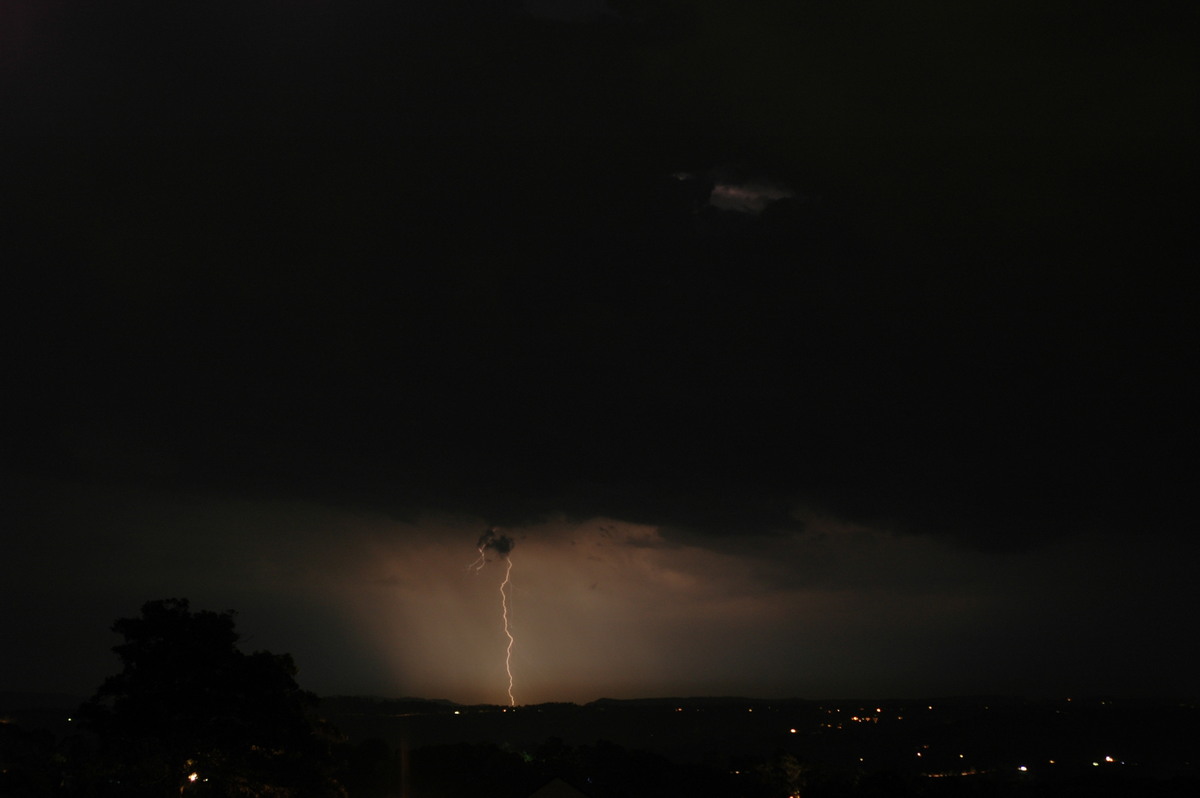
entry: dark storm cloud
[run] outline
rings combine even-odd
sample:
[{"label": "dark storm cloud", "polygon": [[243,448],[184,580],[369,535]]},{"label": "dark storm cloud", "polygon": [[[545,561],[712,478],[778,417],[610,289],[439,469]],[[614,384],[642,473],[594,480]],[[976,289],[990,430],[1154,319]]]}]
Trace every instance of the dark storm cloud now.
[{"label": "dark storm cloud", "polygon": [[1173,330],[1181,298],[1128,271],[1141,261],[1094,260],[1096,242],[1067,273],[988,261],[980,266],[896,261],[855,239],[850,211],[836,201],[781,209],[727,228],[675,195],[669,169],[638,163],[631,177],[613,178],[603,160],[511,146],[475,152],[443,144],[425,164],[391,161],[390,147],[363,148],[351,156],[293,144],[293,151],[152,147],[110,149],[105,163],[79,157],[61,169],[103,191],[64,210],[79,235],[61,246],[88,250],[88,266],[51,288],[43,271],[30,275],[29,303],[13,312],[41,333],[26,345],[20,402],[32,423],[13,435],[14,447],[50,471],[71,468],[108,479],[207,484],[216,489],[284,497],[316,495],[411,516],[425,509],[460,509],[505,526],[561,512],[580,519],[598,515],[717,534],[796,528],[793,507],[804,502],[849,519],[980,542],[1021,544],[1084,527],[1120,528],[1151,512],[1154,534],[1170,534],[1176,500],[1190,474],[1170,439],[1188,439],[1186,329]]},{"label": "dark storm cloud", "polygon": [[[1189,533],[1195,470],[1194,276],[1179,265],[1195,262],[1194,49],[1184,12],[1154,3],[1122,22],[1027,2],[944,11],[933,2],[845,15],[811,3],[620,3],[618,17],[571,25],[512,12],[519,4],[352,4],[190,5],[185,19],[119,2],[54,19],[1,80],[13,112],[5,151],[7,324],[11,325],[6,459],[20,545],[6,564],[16,600],[38,583],[67,606],[48,563],[62,549],[61,576],[113,616],[160,594],[243,598],[273,624],[297,626],[291,594],[340,618],[403,672],[434,679],[394,632],[409,627],[467,685],[489,661],[493,574],[460,585],[462,547],[489,524],[512,532],[479,541],[515,558],[514,579],[566,597],[577,616],[536,613],[543,655],[606,679],[599,642],[559,655],[572,617],[585,618],[630,671],[667,675],[670,653],[656,642],[676,638],[736,675],[738,663],[693,624],[703,617],[771,660],[755,637],[794,639],[772,679],[837,649],[839,622],[869,640],[884,616],[936,647],[939,633],[982,646],[975,624],[1038,621],[1032,595],[1071,619],[1102,603],[1137,640],[1135,618],[1099,582],[1120,579],[1122,535],[1143,555],[1134,572],[1149,584]],[[1178,619],[1188,588],[1174,585],[1130,604]],[[1102,629],[1084,624],[1082,650],[1101,651]],[[1060,569],[1078,600],[1053,593]],[[909,652],[912,674],[937,657]],[[429,619],[412,610],[436,595]]]},{"label": "dark storm cloud", "polygon": [[591,21],[603,15],[611,13],[611,9],[605,0],[522,0],[521,5],[529,13],[539,17],[574,22]]},{"label": "dark storm cloud", "polygon": [[489,528],[480,537],[477,542],[477,547],[481,553],[487,550],[494,551],[499,557],[507,557],[514,547],[515,543],[513,539],[505,534],[499,533],[493,528]]}]

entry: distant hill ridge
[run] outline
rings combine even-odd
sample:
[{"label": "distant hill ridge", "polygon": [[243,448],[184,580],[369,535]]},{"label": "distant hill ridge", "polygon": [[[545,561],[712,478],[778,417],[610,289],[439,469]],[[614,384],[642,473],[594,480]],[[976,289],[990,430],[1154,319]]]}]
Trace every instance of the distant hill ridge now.
[{"label": "distant hill ridge", "polygon": [[398,715],[417,713],[428,714],[444,711],[450,712],[465,706],[446,699],[430,699],[413,697],[391,698],[375,696],[351,696],[340,695],[320,698],[322,710],[339,714],[375,714]]}]

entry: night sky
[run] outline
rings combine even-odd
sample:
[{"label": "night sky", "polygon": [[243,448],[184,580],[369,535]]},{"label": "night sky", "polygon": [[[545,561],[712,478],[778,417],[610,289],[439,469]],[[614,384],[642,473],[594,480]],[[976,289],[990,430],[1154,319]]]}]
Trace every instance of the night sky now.
[{"label": "night sky", "polygon": [[[0,555],[0,689],[90,694],[118,666],[110,624],[154,598],[188,597],[195,609],[236,610],[244,649],[293,653],[309,691],[508,703],[500,585],[507,573],[517,703],[659,696],[1195,695],[1197,459],[1197,9],[1194,3],[951,2],[394,0],[107,1],[7,2],[0,13],[0,177],[4,344],[3,545]],[[489,528],[506,546],[475,548]]]}]

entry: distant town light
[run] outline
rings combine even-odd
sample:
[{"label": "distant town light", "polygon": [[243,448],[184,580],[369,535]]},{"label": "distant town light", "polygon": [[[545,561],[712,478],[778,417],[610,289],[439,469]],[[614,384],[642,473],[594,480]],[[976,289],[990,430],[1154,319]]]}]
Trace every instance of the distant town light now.
[{"label": "distant town light", "polygon": [[198,772],[192,772],[187,776],[188,782],[196,782],[198,779]]},{"label": "distant town light", "polygon": [[1110,763],[1114,762],[1114,758],[1111,756],[1106,756],[1105,758],[1105,762]]},{"label": "distant town light", "polygon": [[1028,769],[1027,766],[1022,765],[1017,768],[1020,772],[1027,772]]},{"label": "distant town light", "polygon": [[795,734],[797,733],[797,729],[796,728],[792,728],[788,730],[791,732],[789,733]]}]

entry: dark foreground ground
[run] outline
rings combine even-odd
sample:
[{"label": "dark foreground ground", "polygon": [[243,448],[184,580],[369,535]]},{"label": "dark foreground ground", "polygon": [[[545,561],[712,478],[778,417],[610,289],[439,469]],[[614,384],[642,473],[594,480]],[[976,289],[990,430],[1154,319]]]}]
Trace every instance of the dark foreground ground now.
[{"label": "dark foreground ground", "polygon": [[322,709],[360,747],[399,752],[400,779],[407,773],[413,795],[467,795],[475,788],[506,795],[505,776],[515,797],[539,781],[557,775],[593,795],[647,795],[669,793],[730,796],[917,795],[1200,795],[1196,764],[1198,706],[1186,701],[1126,701],[1098,698],[1035,700],[984,697],[918,700],[767,701],[731,698],[598,701],[587,705],[553,704],[514,708],[346,698],[326,699]]},{"label": "dark foreground ground", "polygon": [[[1197,748],[1200,709],[1195,701],[1085,698],[1031,700],[994,697],[899,700],[773,701],[738,698],[602,700],[585,705],[548,704],[511,708],[425,700],[334,697],[321,700],[321,713],[344,733],[340,779],[350,796],[405,796],[409,798],[524,798],[551,782],[574,798],[636,798],[676,794],[704,798],[771,798],[845,796],[1190,796],[1200,794]],[[73,795],[46,776],[80,735],[66,697],[0,695],[0,776],[0,795]]]}]

